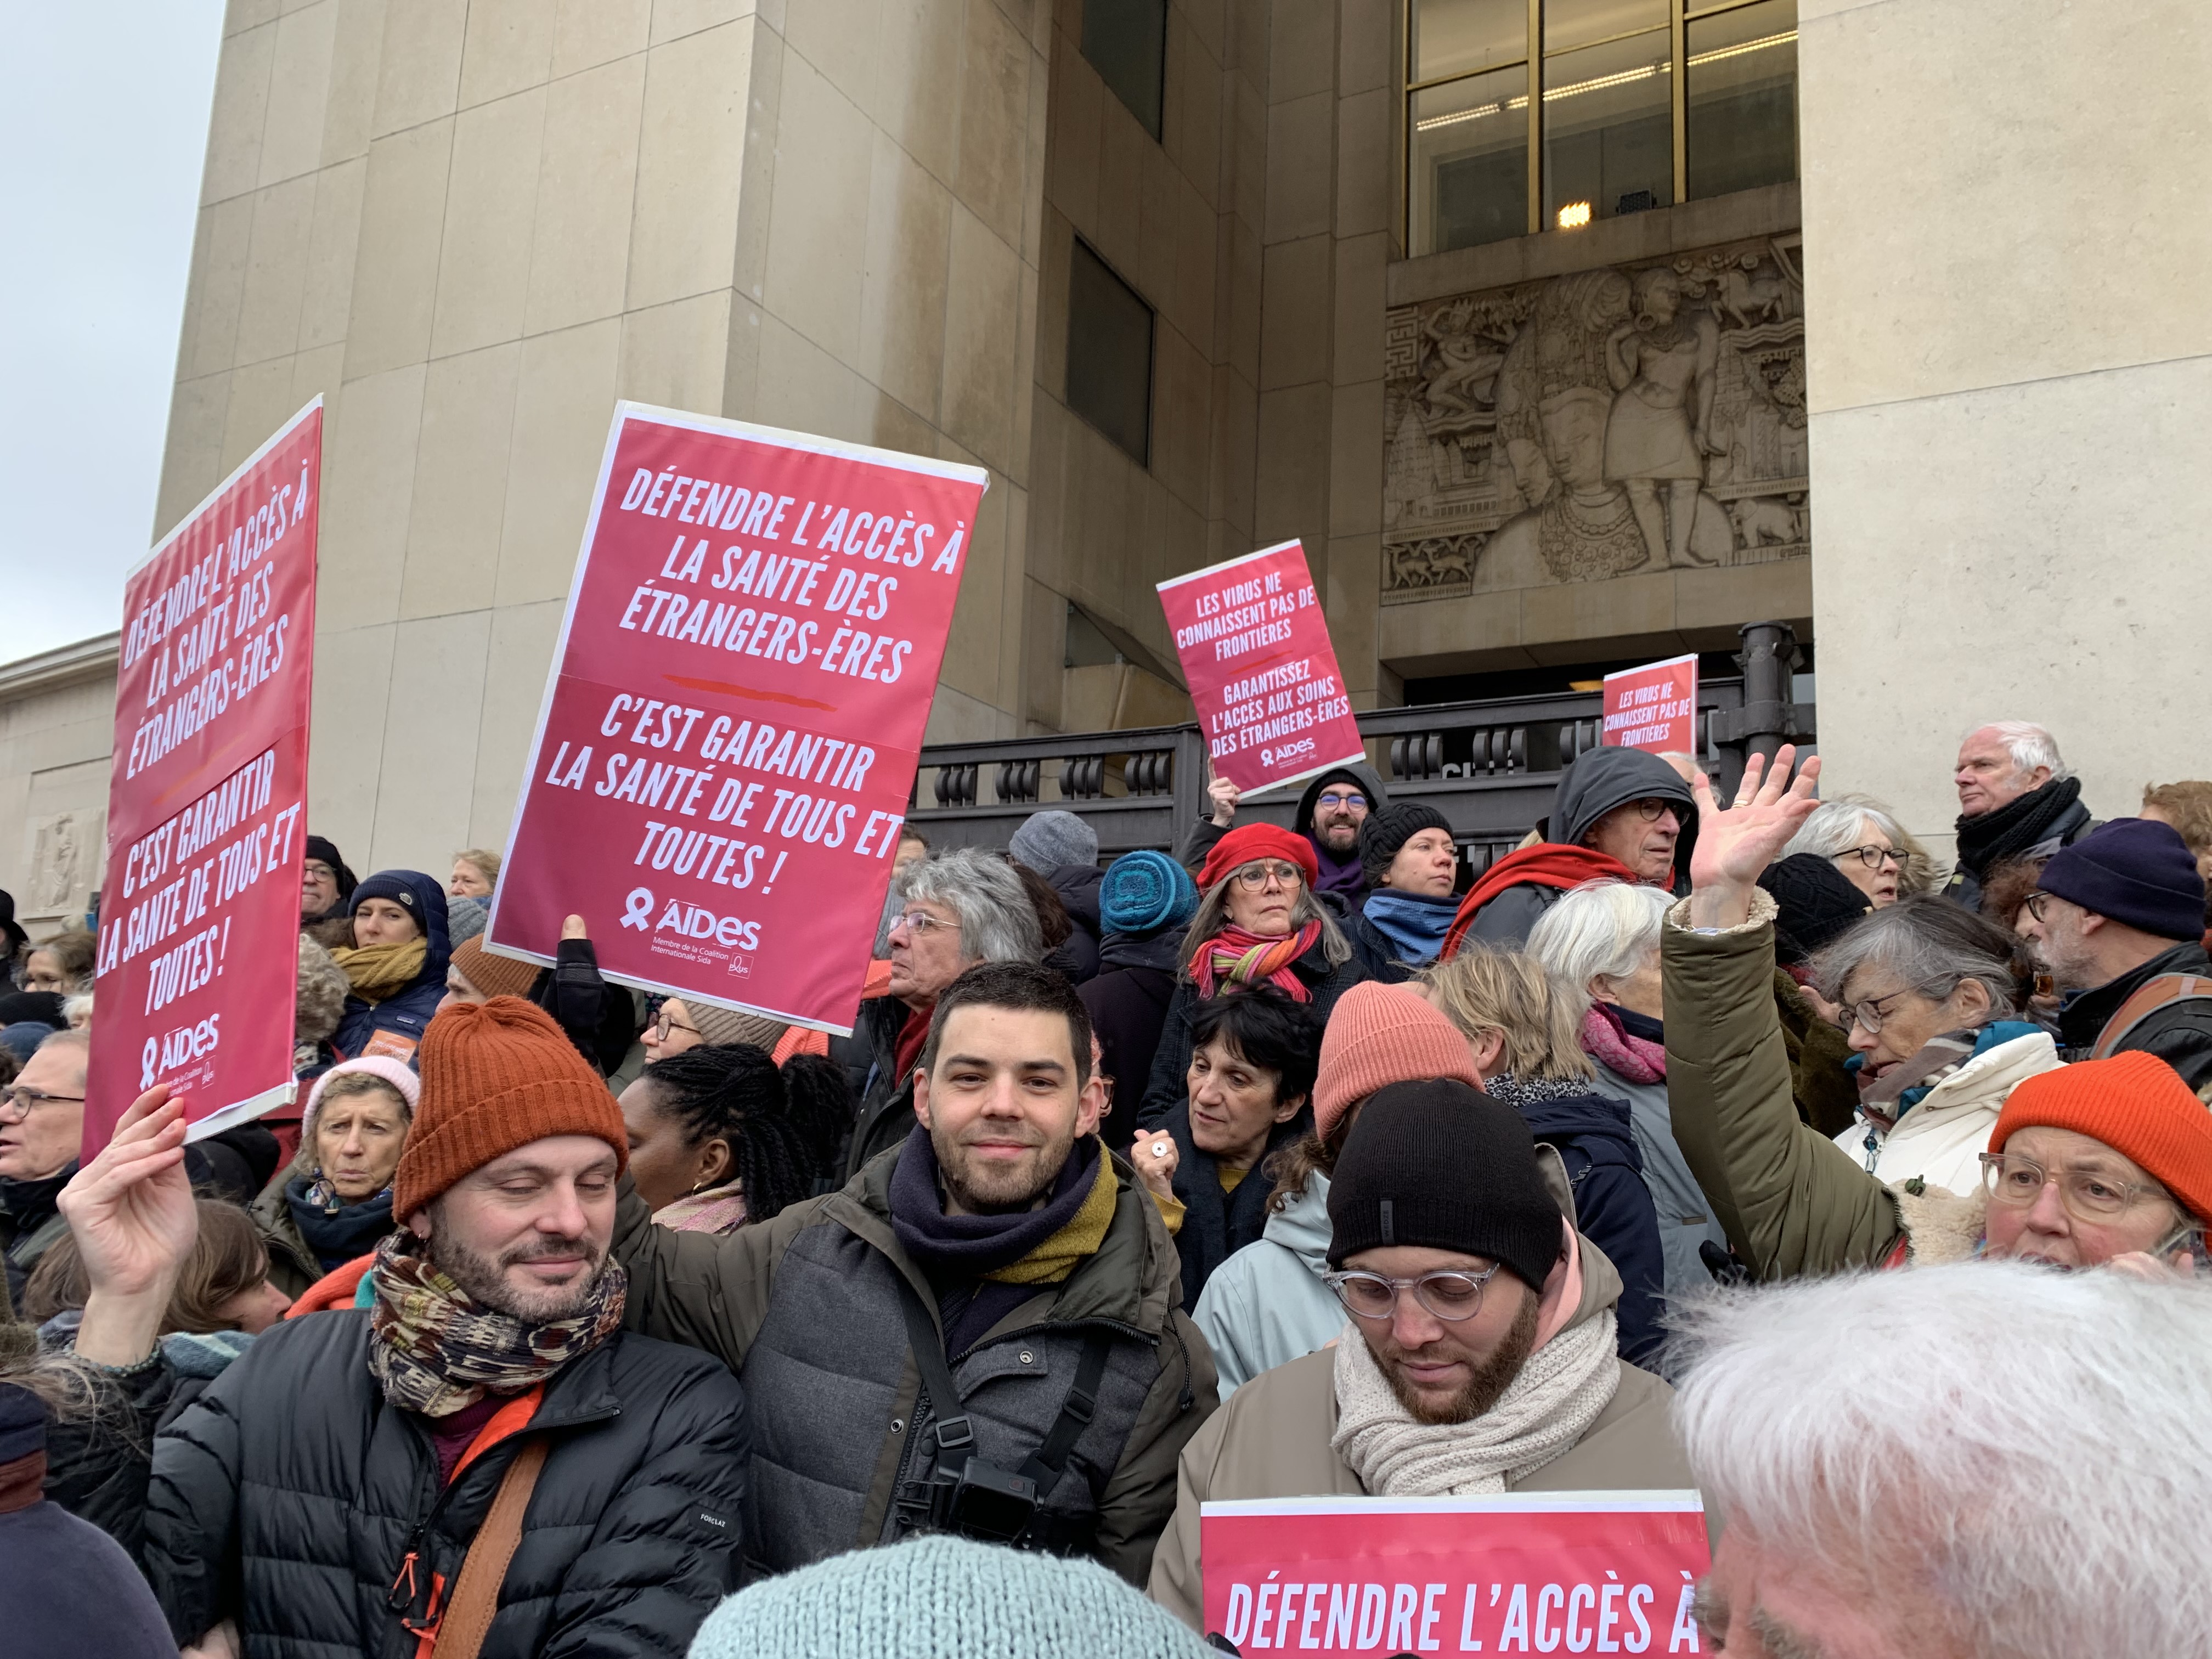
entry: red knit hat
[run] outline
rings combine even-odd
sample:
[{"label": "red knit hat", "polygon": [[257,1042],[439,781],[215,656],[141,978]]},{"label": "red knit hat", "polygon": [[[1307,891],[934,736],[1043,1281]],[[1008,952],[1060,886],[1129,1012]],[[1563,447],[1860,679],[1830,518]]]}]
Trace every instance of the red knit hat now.
[{"label": "red knit hat", "polygon": [[2212,1113],[2166,1062],[2142,1051],[2126,1051],[2106,1059],[2066,1065],[2026,1079],[2014,1088],[1990,1135],[1989,1151],[2001,1152],[2014,1133],[2033,1126],[2068,1129],[2099,1141],[2127,1157],[2156,1179],[2199,1221],[2212,1222]]},{"label": "red knit hat", "polygon": [[1318,862],[1311,842],[1304,836],[1269,823],[1255,823],[1235,827],[1222,836],[1210,850],[1199,874],[1198,884],[1202,892],[1208,892],[1243,865],[1265,858],[1279,858],[1297,864],[1308,889],[1316,884],[1319,878]]},{"label": "red knit hat", "polygon": [[1443,1079],[1455,1079],[1480,1090],[1481,1085],[1467,1040],[1445,1016],[1410,989],[1369,981],[1348,988],[1334,1004],[1323,1033],[1313,1099],[1316,1134],[1324,1139],[1347,1109],[1391,1083]]},{"label": "red knit hat", "polygon": [[627,1164],[627,1137],[622,1113],[606,1085],[548,1014],[520,999],[503,996],[447,1008],[430,1022],[418,1051],[422,1085],[414,1121],[393,1183],[392,1214],[403,1221],[475,1170],[535,1140],[568,1133],[597,1137],[615,1148],[618,1171]]}]

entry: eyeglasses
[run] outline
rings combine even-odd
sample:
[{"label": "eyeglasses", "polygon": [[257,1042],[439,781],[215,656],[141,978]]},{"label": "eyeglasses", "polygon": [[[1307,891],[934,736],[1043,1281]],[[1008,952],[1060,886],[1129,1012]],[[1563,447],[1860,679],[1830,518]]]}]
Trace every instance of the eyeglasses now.
[{"label": "eyeglasses", "polygon": [[34,1108],[54,1103],[82,1103],[86,1097],[56,1095],[20,1085],[0,1089],[0,1122],[24,1121]]},{"label": "eyeglasses", "polygon": [[307,860],[303,863],[303,877],[311,879],[336,881],[336,872],[328,866],[315,860]]},{"label": "eyeglasses", "polygon": [[1302,872],[1297,866],[1283,862],[1264,861],[1247,865],[1237,870],[1236,879],[1240,886],[1249,892],[1263,890],[1272,878],[1281,887],[1287,889],[1301,885],[1303,879]]},{"label": "eyeglasses", "polygon": [[1869,844],[1845,849],[1831,856],[1833,861],[1840,862],[1848,858],[1856,857],[1867,869],[1879,871],[1885,863],[1894,862],[1901,867],[1905,855],[1893,848]]},{"label": "eyeglasses", "polygon": [[912,910],[902,913],[895,921],[894,927],[903,927],[912,937],[920,938],[934,930],[945,928],[958,929],[957,921],[949,921],[921,910]]},{"label": "eyeglasses", "polygon": [[1340,793],[1332,791],[1324,793],[1317,798],[1316,806],[1333,810],[1346,809],[1363,811],[1370,805],[1367,798],[1360,793]]},{"label": "eyeglasses", "polygon": [[696,1026],[680,1021],[664,1009],[657,1017],[653,1028],[656,1042],[665,1042],[672,1030],[682,1030],[695,1035],[704,1036]]},{"label": "eyeglasses", "polygon": [[1411,1289],[1419,1304],[1437,1319],[1455,1322],[1473,1317],[1480,1310],[1486,1285],[1499,1269],[1496,1264],[1483,1272],[1439,1271],[1412,1279],[1395,1278],[1362,1271],[1339,1272],[1322,1275],[1325,1282],[1352,1316],[1379,1321],[1394,1316],[1401,1292]]},{"label": "eyeglasses", "polygon": [[1679,803],[1662,798],[1642,798],[1630,804],[1643,821],[1654,822],[1664,813],[1679,811]]},{"label": "eyeglasses", "polygon": [[1838,1029],[1848,1034],[1855,1024],[1863,1028],[1871,1036],[1879,1035],[1887,1015],[1884,1005],[1893,1003],[1907,994],[1908,988],[1877,999],[1867,1000],[1846,1006],[1840,1009],[1833,1022]]},{"label": "eyeglasses", "polygon": [[2031,892],[2024,902],[2026,908],[2032,918],[2040,925],[2048,922],[2048,902],[2055,895],[2039,890]]},{"label": "eyeglasses", "polygon": [[1990,1202],[2010,1207],[2027,1207],[2037,1202],[2047,1181],[2057,1179],[2063,1207],[2075,1219],[2094,1222],[2115,1218],[2146,1196],[2171,1198],[2164,1188],[2153,1184],[2125,1182],[2096,1171],[2073,1168],[2048,1172],[2042,1165],[2019,1153],[1981,1153],[1984,1187]]}]

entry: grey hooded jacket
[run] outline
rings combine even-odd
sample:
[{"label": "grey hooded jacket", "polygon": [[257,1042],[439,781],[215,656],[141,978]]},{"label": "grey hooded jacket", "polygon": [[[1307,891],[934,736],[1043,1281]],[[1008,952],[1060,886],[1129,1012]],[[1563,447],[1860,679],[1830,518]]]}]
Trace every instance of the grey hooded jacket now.
[{"label": "grey hooded jacket", "polygon": [[[1584,752],[1565,769],[1556,789],[1552,811],[1541,828],[1546,842],[1580,846],[1589,831],[1607,812],[1637,799],[1656,797],[1676,806],[1683,828],[1675,850],[1677,876],[1687,870],[1696,829],[1694,799],[1690,788],[1667,762],[1654,754],[1631,747],[1605,747]],[[1502,946],[1519,946],[1540,915],[1560,896],[1560,890],[1538,883],[1525,883],[1507,888],[1482,906],[1471,923],[1471,936]]]}]

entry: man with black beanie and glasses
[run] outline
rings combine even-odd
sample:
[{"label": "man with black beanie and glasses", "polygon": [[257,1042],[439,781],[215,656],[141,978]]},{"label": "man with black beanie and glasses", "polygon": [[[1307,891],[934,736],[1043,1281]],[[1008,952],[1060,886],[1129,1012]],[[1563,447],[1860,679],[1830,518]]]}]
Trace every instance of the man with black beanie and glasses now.
[{"label": "man with black beanie and glasses", "polygon": [[1331,1285],[1349,1316],[1337,1343],[1248,1381],[1195,1435],[1180,1460],[1177,1508],[1155,1554],[1150,1594],[1196,1629],[1201,1620],[1200,1507],[1207,1501],[1311,1496],[1455,1497],[1510,1492],[1688,1488],[1695,1484],[1668,1418],[1668,1385],[1616,1357],[1614,1304],[1621,1279],[1601,1251],[1574,1231],[1562,1172],[1546,1163],[1517,1113],[1458,1080],[1429,1079],[1389,1085],[1370,1097],[1337,1163],[1329,1190]]}]

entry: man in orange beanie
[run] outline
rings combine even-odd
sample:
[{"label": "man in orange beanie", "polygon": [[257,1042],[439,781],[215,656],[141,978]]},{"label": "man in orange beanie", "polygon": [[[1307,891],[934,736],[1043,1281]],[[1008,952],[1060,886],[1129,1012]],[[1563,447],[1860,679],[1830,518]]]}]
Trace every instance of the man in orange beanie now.
[{"label": "man in orange beanie", "polygon": [[[418,1111],[394,1182],[393,1212],[404,1225],[381,1242],[366,1279],[370,1306],[313,1313],[264,1333],[155,1438],[136,1552],[179,1644],[232,1652],[283,1644],[349,1652],[428,1651],[441,1630],[485,1658],[612,1650],[681,1656],[702,1619],[738,1580],[749,1430],[737,1381],[706,1355],[623,1331],[627,1276],[608,1251],[627,1141],[617,1103],[548,1014],[516,998],[447,1009],[425,1031]],[[150,1424],[177,1382],[155,1335],[197,1228],[194,1200],[183,1175],[180,1106],[158,1088],[143,1097],[62,1198],[91,1285],[78,1352],[122,1382]]]}]

